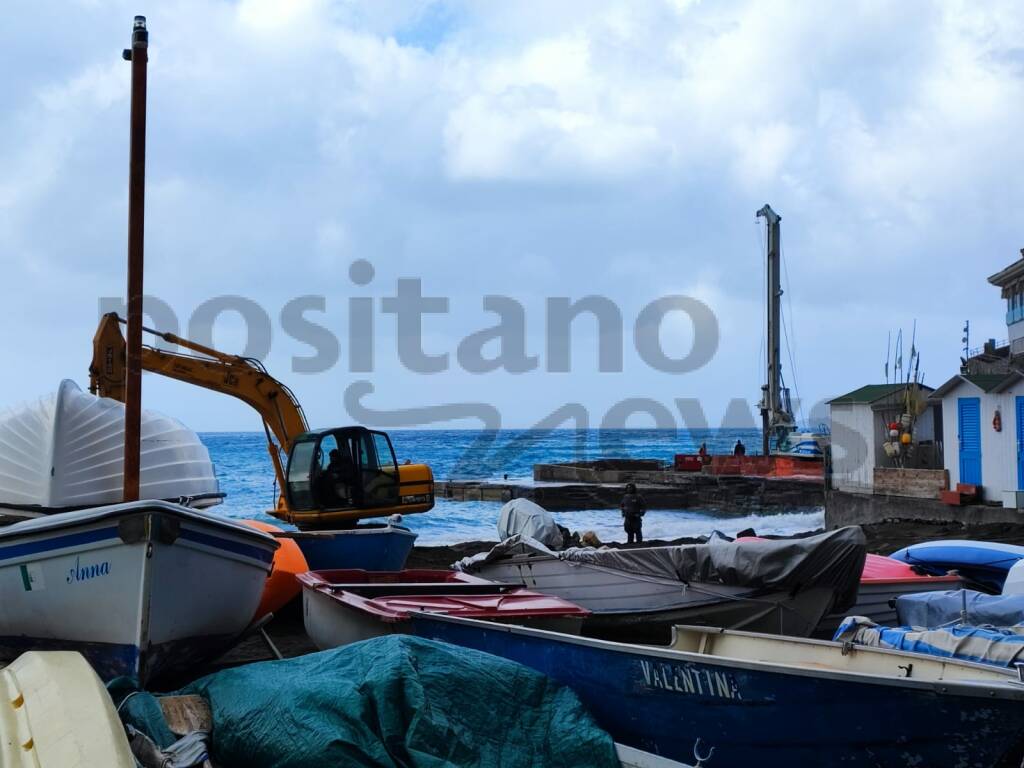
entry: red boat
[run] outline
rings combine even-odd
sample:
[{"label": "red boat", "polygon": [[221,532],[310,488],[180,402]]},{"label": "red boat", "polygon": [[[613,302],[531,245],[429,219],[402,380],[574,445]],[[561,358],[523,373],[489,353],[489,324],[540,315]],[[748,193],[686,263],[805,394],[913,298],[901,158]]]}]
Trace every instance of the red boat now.
[{"label": "red boat", "polygon": [[304,622],[309,637],[321,649],[331,648],[391,633],[406,633],[410,614],[422,611],[512,623],[535,628],[578,634],[588,611],[566,600],[459,572],[439,570],[409,570],[393,572],[375,572],[351,569],[307,572],[296,576],[302,585]]},{"label": "red boat", "polygon": [[828,615],[819,627],[819,633],[831,635],[845,616],[865,616],[881,626],[893,626],[898,622],[893,600],[901,595],[932,591],[961,589],[963,582],[958,575],[935,576],[922,573],[907,563],[885,556],[868,554],[862,574],[856,604],[841,614]]},{"label": "red boat", "polygon": [[[881,626],[894,626],[897,621],[894,599],[902,595],[923,592],[961,589],[964,583],[958,575],[930,575],[904,562],[883,555],[867,554],[859,585],[857,602],[847,611],[828,615],[821,621],[814,635],[831,637],[843,619],[849,616],[865,616]],[[762,537],[746,536],[736,540],[767,540]]]}]

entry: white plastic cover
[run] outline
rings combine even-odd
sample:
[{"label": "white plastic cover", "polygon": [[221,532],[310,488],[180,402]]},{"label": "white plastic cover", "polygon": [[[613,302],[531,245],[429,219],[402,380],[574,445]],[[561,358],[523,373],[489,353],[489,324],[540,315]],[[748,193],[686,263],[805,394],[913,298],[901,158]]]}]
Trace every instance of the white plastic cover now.
[{"label": "white plastic cover", "polygon": [[[122,502],[123,476],[124,404],[82,392],[73,381],[63,380],[57,392],[44,397],[37,402],[0,413],[0,504],[48,508],[85,507]],[[174,419],[147,410],[142,412],[140,496],[144,499],[178,499],[184,497],[206,497],[215,504],[220,490],[208,452],[194,432]]]},{"label": "white plastic cover", "polygon": [[503,541],[515,535],[536,540],[553,550],[561,549],[563,545],[563,536],[549,512],[530,500],[518,498],[505,503],[499,512],[498,531],[499,538]]},{"label": "white plastic cover", "polygon": [[1024,560],[1020,560],[1009,569],[1002,591],[1002,595],[1024,595]]}]

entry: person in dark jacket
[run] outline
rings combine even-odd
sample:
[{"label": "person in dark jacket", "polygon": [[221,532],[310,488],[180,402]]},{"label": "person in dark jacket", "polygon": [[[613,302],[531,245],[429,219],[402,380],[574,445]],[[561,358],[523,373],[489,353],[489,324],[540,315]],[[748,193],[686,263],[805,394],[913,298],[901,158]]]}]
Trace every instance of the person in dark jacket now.
[{"label": "person in dark jacket", "polygon": [[627,535],[627,543],[643,543],[642,524],[643,517],[646,511],[646,505],[642,496],[637,491],[635,484],[631,483],[626,485],[625,492],[620,506],[624,524],[624,529]]},{"label": "person in dark jacket", "polygon": [[739,438],[734,447],[734,456],[746,456],[746,447]]}]

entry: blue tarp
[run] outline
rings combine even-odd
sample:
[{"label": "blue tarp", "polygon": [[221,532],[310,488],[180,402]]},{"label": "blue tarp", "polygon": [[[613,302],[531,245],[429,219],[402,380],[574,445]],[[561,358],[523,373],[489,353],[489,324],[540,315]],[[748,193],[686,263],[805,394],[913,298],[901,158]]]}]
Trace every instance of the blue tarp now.
[{"label": "blue tarp", "polygon": [[903,595],[896,598],[896,609],[899,625],[921,628],[934,628],[949,624],[961,622],[961,612],[966,604],[967,624],[979,626],[1011,627],[1024,622],[1024,596],[1006,596],[990,595],[972,590],[951,590]]},{"label": "blue tarp", "polygon": [[208,675],[177,693],[202,695],[210,704],[213,719],[212,760],[224,768],[441,768],[451,766],[529,768],[533,766],[619,768],[612,739],[594,721],[571,690],[524,666],[486,653],[411,636],[391,635],[297,658],[249,665]]},{"label": "blue tarp", "polygon": [[834,635],[834,640],[873,647],[887,648],[991,665],[1012,668],[1016,662],[1024,661],[1024,627],[999,628],[959,625],[938,629],[918,629],[910,627],[880,627],[864,617],[847,617]]},{"label": "blue tarp", "polygon": [[938,540],[925,542],[900,549],[888,556],[921,568],[936,575],[941,575],[955,569],[963,578],[976,583],[987,589],[997,592],[1001,590],[1010,568],[1024,557],[1024,547],[996,542],[982,542],[966,540]]}]

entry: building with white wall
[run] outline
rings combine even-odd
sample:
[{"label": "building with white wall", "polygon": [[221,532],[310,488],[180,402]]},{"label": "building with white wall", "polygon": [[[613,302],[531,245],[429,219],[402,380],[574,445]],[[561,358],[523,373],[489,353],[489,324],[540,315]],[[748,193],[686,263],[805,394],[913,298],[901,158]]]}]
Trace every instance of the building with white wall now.
[{"label": "building with white wall", "polygon": [[979,374],[962,374],[954,377],[935,390],[931,399],[941,402],[945,464],[949,473],[951,487],[960,483],[978,486],[987,501],[1003,502],[1004,506],[1017,507],[1017,491],[1024,490],[1024,375],[1014,369],[1003,373]]},{"label": "building with white wall", "polygon": [[[869,494],[874,492],[874,471],[876,467],[892,467],[896,464],[885,452],[884,443],[889,440],[889,424],[898,419],[907,408],[908,385],[899,383],[867,385],[829,401],[831,438],[831,466],[832,488],[842,491]],[[942,467],[941,446],[936,444],[936,415],[939,409],[928,407],[917,417],[913,431],[914,448],[905,465],[917,468]],[[921,397],[928,397],[932,391],[931,387],[917,386],[914,396],[919,403]]]}]

